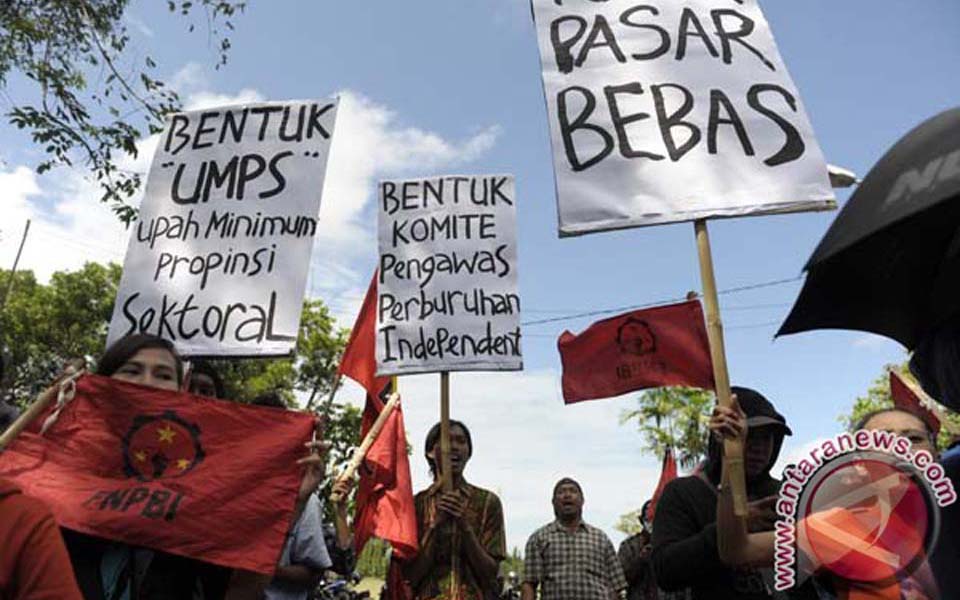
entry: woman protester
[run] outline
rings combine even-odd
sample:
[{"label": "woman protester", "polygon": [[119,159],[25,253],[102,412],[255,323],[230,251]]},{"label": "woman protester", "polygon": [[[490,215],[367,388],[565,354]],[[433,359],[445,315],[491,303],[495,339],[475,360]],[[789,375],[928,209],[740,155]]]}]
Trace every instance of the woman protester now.
[{"label": "woman protester", "polygon": [[[204,562],[157,551],[127,545],[64,529],[63,533],[81,591],[87,600],[219,600],[223,598],[257,598],[268,580],[255,574],[231,570]],[[183,364],[172,343],[162,338],[144,334],[135,334],[120,339],[108,348],[97,365],[97,374],[130,383],[177,392],[183,388]],[[293,521],[296,521],[308,498],[316,489],[323,477],[323,456],[315,451],[323,446],[319,443],[310,443],[311,454],[297,462],[307,467],[302,480]]]}]

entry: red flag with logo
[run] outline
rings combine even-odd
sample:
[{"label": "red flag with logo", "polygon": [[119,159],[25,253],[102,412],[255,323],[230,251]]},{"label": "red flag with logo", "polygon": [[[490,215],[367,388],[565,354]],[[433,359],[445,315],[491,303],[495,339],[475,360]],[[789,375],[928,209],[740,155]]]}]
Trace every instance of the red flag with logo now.
[{"label": "red flag with logo", "polygon": [[315,420],[306,414],[231,403],[146,387],[94,375],[86,375],[77,380],[75,397],[64,406],[57,419],[42,436],[37,425],[24,432],[0,455],[0,475],[16,483],[26,494],[42,500],[51,508],[60,526],[95,536],[226,566],[268,574],[274,571],[291,522],[303,469],[295,462],[304,455],[303,445],[310,439]]},{"label": "red flag with logo", "polygon": [[895,407],[904,410],[913,414],[924,421],[933,433],[934,436],[938,435],[941,428],[941,422],[935,413],[922,403],[920,399],[914,391],[902,378],[896,371],[891,369],[890,372],[890,386],[892,399]]},{"label": "red flag with logo", "polygon": [[[368,452],[361,468],[357,496],[355,526],[355,544],[358,555],[368,539],[375,536],[390,542],[395,556],[400,559],[409,559],[417,552],[418,539],[410,470],[401,406],[396,407]],[[390,377],[376,377],[375,339],[377,292],[377,276],[375,272],[371,282],[340,365],[340,372],[361,384],[368,391],[361,427],[361,441],[366,435],[385,405],[379,396],[390,383]]]},{"label": "red flag with logo", "polygon": [[684,386],[713,389],[715,385],[709,348],[700,301],[692,301],[635,311],[597,322],[578,335],[565,331],[557,341],[563,368],[562,381],[563,396],[566,403],[610,397],[641,389],[669,386]]},{"label": "red flag with logo", "polygon": [[664,454],[660,478],[654,493],[649,505],[647,518],[651,523],[654,518],[657,503],[668,483],[678,477],[677,466],[672,449],[668,446]]}]

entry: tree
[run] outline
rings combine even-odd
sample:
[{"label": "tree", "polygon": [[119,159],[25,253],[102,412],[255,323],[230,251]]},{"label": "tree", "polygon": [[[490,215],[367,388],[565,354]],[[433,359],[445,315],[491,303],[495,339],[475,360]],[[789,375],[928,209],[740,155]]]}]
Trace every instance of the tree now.
[{"label": "tree", "polygon": [[621,515],[618,520],[614,525],[614,529],[623,533],[628,536],[630,536],[638,533],[643,529],[639,519],[640,513],[640,509],[637,509]]},{"label": "tree", "polygon": [[[843,425],[845,429],[850,429],[866,415],[874,411],[894,407],[890,389],[889,372],[890,368],[896,370],[904,379],[914,383],[916,387],[920,387],[915,378],[909,370],[908,362],[895,365],[885,365],[881,374],[872,383],[865,394],[856,398],[849,413],[840,414],[838,419]],[[960,432],[960,415],[945,408],[941,408],[949,423],[946,427],[942,427],[938,440],[938,446],[942,448],[946,447],[952,438],[949,428]]]},{"label": "tree", "polygon": [[680,465],[685,468],[693,467],[706,453],[708,437],[707,427],[714,402],[714,396],[710,391],[692,388],[671,387],[647,390],[638,397],[638,408],[624,411],[621,416],[621,425],[636,420],[638,428],[646,443],[645,451],[661,459],[667,447],[673,448]]},{"label": "tree", "polygon": [[523,580],[524,566],[523,558],[518,548],[514,547],[508,556],[502,561],[499,570],[502,577],[506,578],[510,572],[515,572],[519,582]]},{"label": "tree", "polygon": [[[13,74],[26,82],[33,98],[26,103],[13,105],[5,115],[10,123],[26,131],[47,156],[36,167],[40,174],[56,165],[70,166],[79,161],[87,165],[102,189],[102,198],[126,224],[134,220],[136,212],[126,201],[141,187],[141,174],[118,169],[116,152],[137,156],[136,142],[146,134],[161,132],[165,116],[182,108],[179,96],[154,75],[158,66],[152,57],[145,56],[142,64],[134,61],[128,48],[131,40],[123,18],[131,0],[6,0],[0,4],[0,90],[5,90]],[[219,54],[217,68],[225,64],[231,43],[226,32],[233,29],[231,18],[245,7],[245,2],[218,0],[168,0],[169,12],[190,18],[202,12]]]},{"label": "tree", "polygon": [[[62,368],[65,362],[72,358],[85,357],[91,360],[103,351],[108,326],[121,273],[120,266],[113,263],[106,265],[87,263],[78,271],[54,273],[48,285],[40,284],[31,271],[18,271],[15,276],[14,285],[0,318],[0,347],[4,354],[4,373],[0,383],[0,397],[22,405],[28,403]],[[0,271],[0,281],[9,282],[10,271]]]},{"label": "tree", "polygon": [[[707,427],[714,403],[713,392],[694,388],[668,387],[644,391],[638,398],[638,408],[624,411],[621,415],[621,425],[635,420],[647,446],[643,449],[661,460],[668,447],[673,449],[681,467],[690,468],[699,462],[706,454],[708,439]],[[638,517],[640,508],[620,516],[614,528],[628,535],[638,533],[641,528]]]},{"label": "tree", "polygon": [[382,539],[376,538],[370,538],[361,553],[357,558],[356,571],[360,576],[377,578],[382,580],[386,579],[389,564],[390,550],[390,544]]}]

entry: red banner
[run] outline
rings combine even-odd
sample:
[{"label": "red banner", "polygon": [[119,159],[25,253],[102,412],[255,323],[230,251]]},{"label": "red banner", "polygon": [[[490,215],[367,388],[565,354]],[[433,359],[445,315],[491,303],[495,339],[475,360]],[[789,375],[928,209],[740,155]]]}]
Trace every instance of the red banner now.
[{"label": "red banner", "polygon": [[891,396],[895,407],[910,412],[925,422],[934,436],[938,435],[941,428],[941,422],[935,413],[922,403],[917,395],[896,371],[891,369],[889,372]]},{"label": "red banner", "polygon": [[36,426],[21,435],[0,457],[0,475],[14,481],[26,494],[41,499],[51,508],[60,526],[92,535],[231,567],[272,574],[289,528],[303,469],[294,463],[305,454],[304,445],[310,438],[314,421],[311,415],[239,404],[154,389],[88,374],[77,382],[75,398],[64,407],[55,424],[41,437]]},{"label": "red banner", "polygon": [[709,346],[700,302],[695,300],[676,304],[635,311],[594,323],[578,336],[565,331],[557,341],[563,368],[562,387],[565,403],[616,396],[640,389],[669,386],[685,386],[713,389],[714,383]]}]

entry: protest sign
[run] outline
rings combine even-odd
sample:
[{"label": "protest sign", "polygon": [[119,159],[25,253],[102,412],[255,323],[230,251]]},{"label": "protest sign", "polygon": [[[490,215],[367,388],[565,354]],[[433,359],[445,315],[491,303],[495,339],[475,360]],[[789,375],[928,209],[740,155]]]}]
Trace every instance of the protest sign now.
[{"label": "protest sign", "polygon": [[260,356],[289,354],[296,341],[303,298],[337,105],[336,100],[254,104],[178,113],[170,117],[155,152],[139,216],[131,235],[107,343],[134,332],[155,334],[172,340],[182,354],[196,356]]},{"label": "protest sign", "polygon": [[423,179],[381,182],[379,188],[379,267],[376,346],[378,375],[467,370],[518,370],[522,368],[519,321],[520,299],[517,290],[516,257],[515,188],[512,176],[442,176]]},{"label": "protest sign", "polygon": [[835,207],[825,162],[798,94],[756,0],[606,0],[533,0],[554,159],[561,236],[706,218],[831,209]]}]

